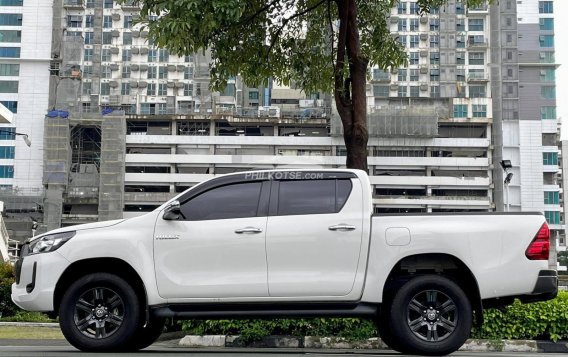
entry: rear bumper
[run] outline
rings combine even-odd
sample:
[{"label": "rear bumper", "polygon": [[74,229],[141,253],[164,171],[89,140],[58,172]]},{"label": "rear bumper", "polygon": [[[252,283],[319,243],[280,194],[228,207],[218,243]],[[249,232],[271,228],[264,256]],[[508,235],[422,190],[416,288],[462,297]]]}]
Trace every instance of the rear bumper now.
[{"label": "rear bumper", "polygon": [[515,299],[519,299],[521,302],[526,303],[544,301],[554,299],[558,293],[558,276],[556,270],[541,270],[537,278],[533,291],[529,294],[502,297],[483,300],[483,308],[496,308],[513,304]]}]

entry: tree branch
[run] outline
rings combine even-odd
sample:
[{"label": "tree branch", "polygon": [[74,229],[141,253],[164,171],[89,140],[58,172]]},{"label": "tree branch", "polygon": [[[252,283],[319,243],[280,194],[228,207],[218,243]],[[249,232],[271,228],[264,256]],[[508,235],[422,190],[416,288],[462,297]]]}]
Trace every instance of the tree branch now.
[{"label": "tree branch", "polygon": [[295,14],[290,17],[283,20],[281,25],[273,37],[272,37],[269,49],[268,49],[266,58],[268,59],[269,56],[271,51],[275,44],[282,31],[287,24],[289,22],[294,19],[304,15],[314,10],[328,0],[322,0],[320,1],[314,5],[300,12]]},{"label": "tree branch", "polygon": [[259,15],[267,10],[281,0],[274,0],[269,3],[258,10],[251,16],[244,20],[237,23],[237,26],[243,25],[248,23],[254,19]]},{"label": "tree branch", "polygon": [[328,0],[327,3],[328,7],[327,8],[328,19],[330,27],[330,40],[331,52],[330,57],[332,66],[334,69],[334,74],[336,70],[334,59],[334,33],[333,24],[331,16],[331,0]]}]

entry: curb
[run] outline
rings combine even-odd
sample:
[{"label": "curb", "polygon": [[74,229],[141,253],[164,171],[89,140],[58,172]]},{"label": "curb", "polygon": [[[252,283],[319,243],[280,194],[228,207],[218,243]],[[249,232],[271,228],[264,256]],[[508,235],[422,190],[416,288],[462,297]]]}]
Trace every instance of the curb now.
[{"label": "curb", "polygon": [[4,326],[21,327],[35,327],[54,328],[58,328],[60,327],[58,323],[44,323],[24,322],[0,322],[0,327]]},{"label": "curb", "polygon": [[[390,348],[379,338],[373,338],[366,340],[354,341],[336,337],[321,337],[307,336],[303,337],[283,336],[267,336],[261,340],[252,342],[247,344],[242,341],[239,336],[211,335],[197,336],[199,335],[188,335],[179,340],[179,346],[183,347],[204,348],[230,348],[239,347],[262,348],[296,348],[319,349],[363,349],[384,350]],[[560,341],[556,342],[528,340],[492,340],[470,339],[458,350],[468,352],[505,352],[516,353],[520,352],[531,353],[568,353],[568,341]]]}]

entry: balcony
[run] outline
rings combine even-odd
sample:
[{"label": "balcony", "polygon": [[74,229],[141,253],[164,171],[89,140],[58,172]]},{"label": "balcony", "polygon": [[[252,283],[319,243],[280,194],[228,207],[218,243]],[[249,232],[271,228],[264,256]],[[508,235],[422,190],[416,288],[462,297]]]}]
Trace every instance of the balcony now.
[{"label": "balcony", "polygon": [[467,43],[468,44],[468,48],[477,49],[483,49],[488,47],[488,41],[487,39],[479,40],[473,40],[469,39]]},{"label": "balcony", "polygon": [[83,9],[84,5],[82,0],[65,0],[63,6],[67,9]]},{"label": "balcony", "polygon": [[488,12],[488,5],[484,4],[485,5],[482,5],[474,7],[469,7],[467,11],[467,13],[468,15],[473,14],[487,14]]},{"label": "balcony", "polygon": [[489,80],[488,75],[485,73],[469,73],[467,79],[468,82],[488,82]]}]

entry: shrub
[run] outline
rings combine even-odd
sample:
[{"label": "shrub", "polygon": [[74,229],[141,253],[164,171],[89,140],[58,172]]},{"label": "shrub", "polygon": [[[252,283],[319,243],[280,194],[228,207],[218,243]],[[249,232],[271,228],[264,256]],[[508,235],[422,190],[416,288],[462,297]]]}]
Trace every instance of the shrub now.
[{"label": "shrub", "polygon": [[3,317],[10,316],[14,315],[19,309],[11,300],[11,286],[15,281],[15,274],[13,266],[9,263],[5,262],[0,262],[0,311]]},{"label": "shrub", "polygon": [[17,322],[32,322],[43,323],[56,322],[45,314],[38,312],[34,312],[22,310],[17,310],[14,315],[4,318],[3,316],[2,321]]}]

